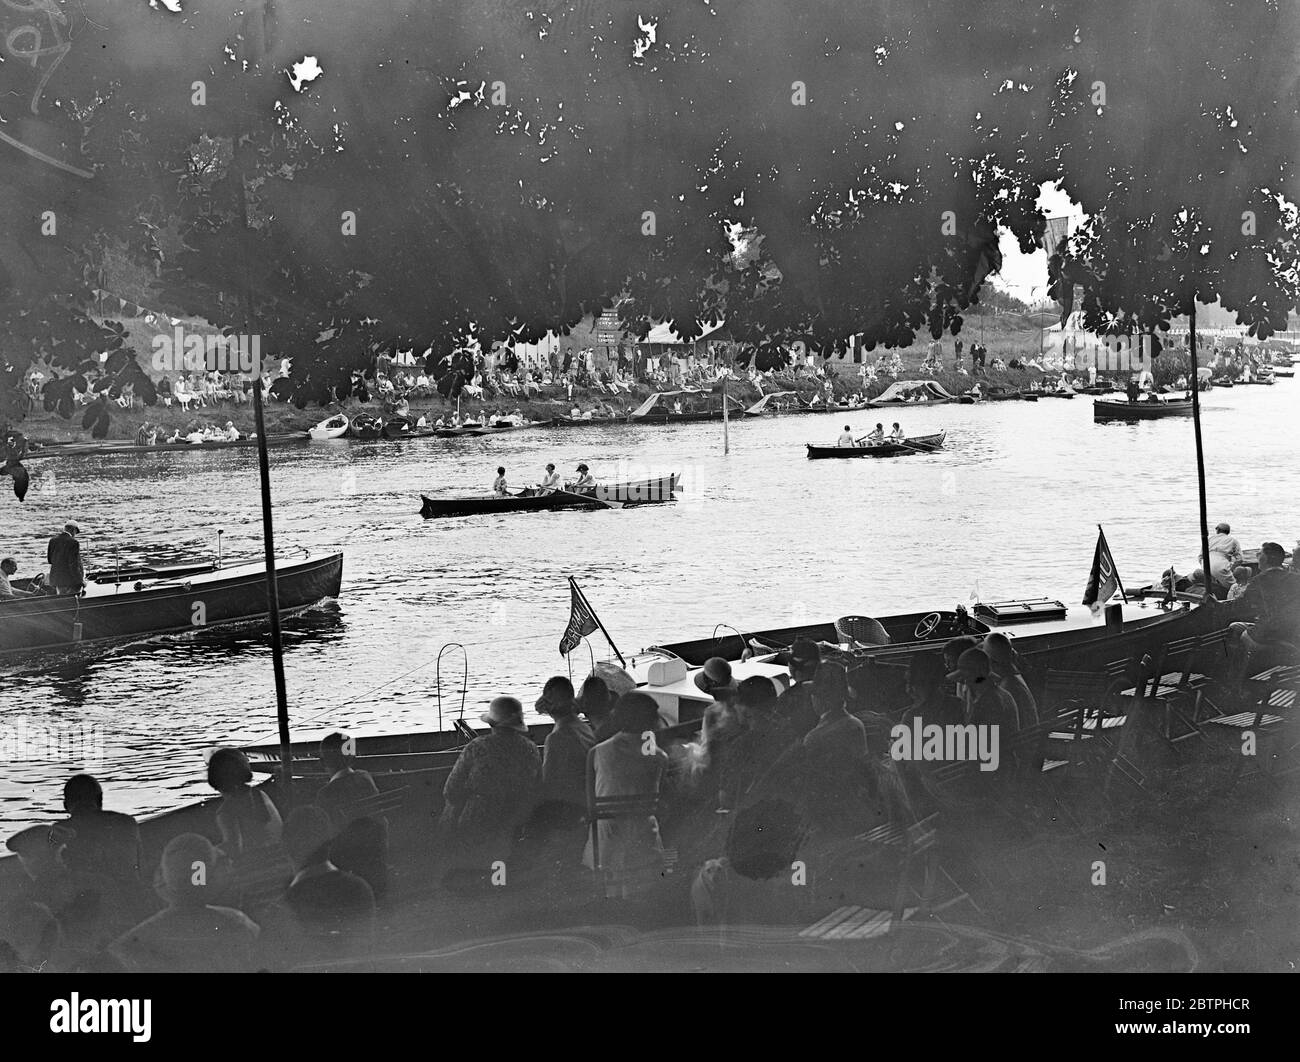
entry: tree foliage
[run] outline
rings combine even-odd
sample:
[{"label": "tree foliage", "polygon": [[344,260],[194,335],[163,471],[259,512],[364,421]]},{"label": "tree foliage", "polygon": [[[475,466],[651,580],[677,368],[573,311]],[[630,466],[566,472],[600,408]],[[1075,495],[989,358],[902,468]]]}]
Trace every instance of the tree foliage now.
[{"label": "tree foliage", "polygon": [[[326,400],[379,350],[433,348],[435,363],[467,338],[533,340],[613,303],[633,333],[665,320],[687,340],[722,316],[735,339],[764,351],[797,340],[828,356],[860,333],[870,348],[958,331],[998,258],[999,229],[1031,251],[1045,227],[1035,202],[1043,182],[1058,182],[1089,215],[1089,224],[1054,256],[1051,279],[1064,301],[1079,283],[1090,327],[1157,328],[1197,298],[1217,298],[1263,335],[1296,307],[1297,95],[1295,5],[1259,0],[1162,0],[1127,6],[1093,0],[1025,5],[1014,0],[841,0],[798,6],[779,0],[661,0],[652,16],[583,0],[269,0],[186,3],[181,15],[139,4],[86,0],[59,6],[73,50],[46,83],[38,121],[45,152],[94,175],[81,178],[4,145],[3,190],[20,189],[2,238],[0,313],[18,328],[3,350],[11,366],[41,344],[81,352],[110,341],[88,319],[79,263],[99,239],[113,238],[156,271],[159,301],[231,330],[261,333],[263,352],[293,358],[296,401]],[[46,207],[66,218],[57,248],[26,234]],[[310,55],[325,73],[295,86],[289,74]]]}]

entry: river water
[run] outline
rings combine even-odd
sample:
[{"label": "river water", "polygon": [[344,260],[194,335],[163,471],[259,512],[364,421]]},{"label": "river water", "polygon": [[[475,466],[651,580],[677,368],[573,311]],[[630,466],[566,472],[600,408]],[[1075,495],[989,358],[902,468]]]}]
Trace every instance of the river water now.
[{"label": "river water", "polygon": [[[1137,586],[1198,552],[1193,423],[1184,417],[1133,425],[1092,423],[1089,397],[736,421],[724,456],[722,424],[526,431],[482,439],[310,444],[270,451],[279,548],[345,551],[343,588],[339,602],[287,622],[285,663],[294,736],[309,737],[340,726],[361,734],[440,728],[464,706],[477,713],[496,693],[515,693],[531,706],[546,676],[567,671],[556,645],[568,619],[567,575],[575,576],[624,655],[653,643],[708,635],[717,622],[748,629],[955,605],[977,593],[985,600],[1047,595],[1080,600],[1101,522],[1126,584]],[[186,636],[0,667],[0,834],[58,814],[62,781],[76,770],[91,768],[104,782],[111,808],[143,814],[207,795],[201,751],[217,743],[273,743],[276,732],[271,654],[265,629]],[[88,564],[112,566],[115,547],[122,561],[211,554],[220,528],[226,557],[254,554],[261,546],[256,451],[33,460],[33,487],[25,503],[0,502],[0,549],[18,555],[21,575],[38,569],[48,536],[71,517],[80,522]],[[1215,390],[1204,396],[1203,419],[1210,524],[1226,518],[1247,548],[1267,539],[1295,545],[1300,526],[1292,507],[1300,485],[1294,453],[1300,381],[1282,380],[1274,386]],[[424,521],[418,514],[420,492],[487,492],[499,464],[515,487],[536,481],[548,459],[567,471],[584,459],[601,480],[679,471],[683,487],[677,504],[622,511],[536,513]],[[943,453],[889,460],[808,462],[805,441],[832,442],[847,421],[858,434],[898,418],[910,435],[949,431]],[[456,641],[468,651],[468,683],[454,650],[435,665],[441,647]],[[575,679],[589,670],[586,648],[573,654]],[[599,633],[589,641],[598,660],[608,655]]]}]

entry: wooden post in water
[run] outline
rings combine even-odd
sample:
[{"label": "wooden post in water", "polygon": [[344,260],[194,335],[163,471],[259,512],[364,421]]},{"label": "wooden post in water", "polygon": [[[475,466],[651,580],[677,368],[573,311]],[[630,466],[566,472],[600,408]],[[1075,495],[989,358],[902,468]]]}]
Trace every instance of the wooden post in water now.
[{"label": "wooden post in water", "polygon": [[277,714],[281,753],[282,780],[287,792],[291,784],[291,747],[283,657],[283,647],[276,572],[268,457],[262,395],[262,378],[260,372],[255,380],[253,393],[256,428],[258,436],[258,449],[268,613],[270,617],[272,655],[277,704]]},{"label": "wooden post in water", "polygon": [[728,407],[727,378],[725,374],[721,381],[721,388],[723,419],[724,433],[724,455],[729,454],[729,418]]},{"label": "wooden post in water", "polygon": [[1192,403],[1199,504],[1200,532],[1202,551],[1202,568],[1204,579],[1204,599],[1208,602],[1211,598],[1211,575],[1209,563],[1207,502],[1199,398],[1199,387],[1196,330],[1196,301],[1194,292],[1189,317],[1189,348],[1191,364]]}]

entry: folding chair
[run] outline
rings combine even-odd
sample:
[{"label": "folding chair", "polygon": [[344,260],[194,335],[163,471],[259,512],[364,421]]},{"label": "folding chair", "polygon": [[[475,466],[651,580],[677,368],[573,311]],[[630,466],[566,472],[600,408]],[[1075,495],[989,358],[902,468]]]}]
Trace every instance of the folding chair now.
[{"label": "folding chair", "polygon": [[[1253,759],[1267,761],[1269,765],[1248,774],[1278,777],[1292,773],[1297,769],[1296,756],[1297,747],[1294,743],[1278,752],[1265,756],[1262,747],[1264,737],[1270,737],[1295,725],[1294,717],[1288,719],[1285,713],[1294,710],[1300,690],[1300,666],[1282,664],[1250,677],[1248,682],[1255,693],[1254,710],[1209,720],[1215,724],[1231,726],[1254,735],[1256,746]],[[1234,782],[1247,773],[1244,769],[1247,757],[1243,752],[1233,775]],[[1288,755],[1288,760],[1279,766],[1272,762]]]},{"label": "folding chair", "polygon": [[[1170,642],[1165,646],[1160,674],[1155,678],[1146,698],[1161,706],[1164,712],[1163,738],[1171,747],[1190,738],[1205,739],[1197,721],[1202,701],[1210,682],[1209,676],[1197,670],[1206,638],[1202,635],[1195,635]],[[1182,707],[1190,702],[1190,713]]]},{"label": "folding chair", "polygon": [[[1112,672],[1121,671],[1127,662],[1109,665],[1105,672],[1089,672],[1054,670],[1048,671],[1039,705],[1041,718],[1055,724],[1048,737],[1052,741],[1072,743],[1070,747],[1082,750],[1083,743],[1092,740],[1107,730],[1122,726],[1126,720],[1123,714],[1111,714],[1106,690],[1119,678]],[[1066,760],[1046,760],[1045,769],[1068,768],[1076,764],[1067,754]]]},{"label": "folding chair", "polygon": [[[657,824],[662,807],[660,792],[623,794],[600,797],[595,794],[594,749],[588,752],[587,771],[587,821],[590,833],[591,865],[602,896],[610,896],[611,890],[623,885],[621,870],[607,868],[602,865],[599,822],[607,821],[655,818]],[[664,847],[662,872],[671,873],[676,860],[676,851]]]},{"label": "folding chair", "polygon": [[[829,915],[801,931],[800,937],[828,939],[859,939],[892,931],[913,912],[927,918],[964,901],[982,915],[982,910],[941,864],[937,847],[937,833],[941,813],[936,812],[910,823],[886,823],[849,840],[830,852],[820,861],[830,868],[818,877],[833,878],[836,871],[845,872],[852,866],[862,868],[887,856],[898,858],[900,864],[887,925],[884,921],[885,912],[858,905],[841,906]],[[936,904],[935,891],[942,879],[952,891],[947,899]],[[915,900],[916,907],[909,909],[908,900]]]}]

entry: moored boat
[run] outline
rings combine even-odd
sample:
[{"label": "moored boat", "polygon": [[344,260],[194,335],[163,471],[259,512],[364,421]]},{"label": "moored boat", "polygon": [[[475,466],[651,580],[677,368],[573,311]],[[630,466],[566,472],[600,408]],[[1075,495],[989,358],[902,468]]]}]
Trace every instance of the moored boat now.
[{"label": "moored boat", "polygon": [[[697,409],[675,409],[671,411],[661,407],[664,400],[682,395],[707,395],[711,392],[688,389],[653,394],[627,416],[628,423],[661,425],[719,420],[723,418],[721,403],[717,408]],[[740,416],[743,412],[743,406],[734,397],[727,395],[726,399],[731,416]]]},{"label": "moored boat", "polygon": [[402,438],[411,435],[413,428],[412,422],[409,418],[401,416],[390,417],[382,426],[382,435],[387,439]]},{"label": "moored boat", "polygon": [[351,436],[361,440],[374,440],[380,438],[383,431],[383,424],[379,417],[368,414],[360,414],[353,417],[348,431]]},{"label": "moored boat", "polygon": [[911,437],[899,442],[886,441],[872,445],[863,445],[845,446],[806,444],[808,459],[845,459],[869,457],[876,458],[899,456],[918,453],[932,453],[942,448],[947,432],[941,432],[933,435]]},{"label": "moored boat", "polygon": [[[69,649],[88,644],[169,634],[192,633],[228,623],[260,620],[267,616],[267,585],[264,561],[219,565],[213,563],[154,569],[137,568],[119,572],[92,573],[82,595],[21,597],[0,606],[0,656],[57,649]],[[342,553],[277,562],[276,582],[281,610],[287,613],[338,596],[341,587]],[[128,573],[139,573],[133,582]]]},{"label": "moored boat", "polygon": [[347,416],[339,414],[322,421],[309,430],[309,436],[314,441],[327,441],[342,438],[348,431],[350,427],[350,422]]},{"label": "moored boat", "polygon": [[[199,452],[235,448],[256,447],[259,441],[254,435],[236,440],[207,440],[196,442],[159,443],[154,445],[140,445],[128,442],[80,443],[34,445],[24,460],[31,460],[54,457],[68,457],[122,455],[141,455],[159,453]],[[265,444],[270,447],[307,442],[310,436],[307,431],[267,434]]]},{"label": "moored boat", "polygon": [[957,401],[957,396],[950,394],[938,382],[931,380],[906,380],[893,383],[878,397],[867,402],[868,406],[874,408],[891,406],[926,405],[951,403]]},{"label": "moored boat", "polygon": [[1100,665],[1157,649],[1173,639],[1223,630],[1230,620],[1240,618],[1231,605],[1206,608],[1183,602],[1171,609],[1123,603],[1118,615],[1099,620],[1084,606],[1068,607],[1059,600],[1041,598],[976,604],[969,613],[966,608],[874,617],[890,640],[885,644],[847,646],[834,621],[765,630],[750,629],[746,634],[654,645],[645,650],[679,658],[692,666],[701,666],[713,655],[733,662],[756,655],[781,660],[796,639],[805,638],[821,644],[824,652],[840,653],[851,667],[876,666],[878,676],[889,674],[901,679],[910,658],[918,652],[937,652],[949,638],[965,635],[980,637],[997,630],[1011,638],[1027,672],[1045,673],[1047,669],[1097,670]]}]

